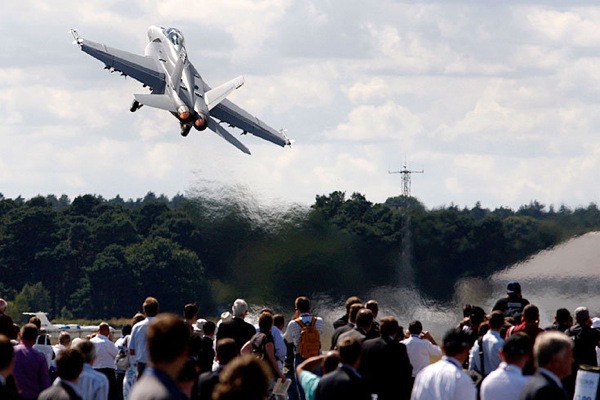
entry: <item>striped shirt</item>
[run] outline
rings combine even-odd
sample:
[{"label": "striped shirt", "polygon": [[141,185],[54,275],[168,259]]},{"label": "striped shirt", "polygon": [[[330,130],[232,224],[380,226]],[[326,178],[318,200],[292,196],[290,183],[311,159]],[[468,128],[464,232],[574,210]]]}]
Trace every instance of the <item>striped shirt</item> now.
[{"label": "striped shirt", "polygon": [[80,393],[82,398],[86,400],[107,400],[109,392],[109,382],[107,377],[103,374],[93,369],[91,365],[85,363],[82,372],[76,385],[78,393]]},{"label": "striped shirt", "polygon": [[[291,320],[288,324],[286,332],[284,336],[288,342],[293,342],[295,348],[297,349],[298,344],[300,339],[301,327],[295,320]],[[322,317],[316,317],[315,326],[319,332],[322,337],[323,334],[323,327],[324,323]],[[305,325],[309,325],[312,321],[313,315],[309,313],[304,313],[300,315],[300,317]]]}]

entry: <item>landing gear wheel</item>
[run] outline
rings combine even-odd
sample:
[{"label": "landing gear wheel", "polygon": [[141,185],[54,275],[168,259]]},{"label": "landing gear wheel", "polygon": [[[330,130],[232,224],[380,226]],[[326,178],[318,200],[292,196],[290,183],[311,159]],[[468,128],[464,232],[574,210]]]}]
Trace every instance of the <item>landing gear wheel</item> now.
[{"label": "landing gear wheel", "polygon": [[181,125],[181,135],[184,137],[186,137],[189,133],[191,129],[192,126],[188,124],[183,124],[185,125]]}]

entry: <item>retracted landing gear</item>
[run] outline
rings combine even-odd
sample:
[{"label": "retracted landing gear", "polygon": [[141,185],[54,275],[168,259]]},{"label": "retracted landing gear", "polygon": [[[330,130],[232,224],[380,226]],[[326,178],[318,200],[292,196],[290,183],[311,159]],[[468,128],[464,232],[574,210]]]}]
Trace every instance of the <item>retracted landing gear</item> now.
[{"label": "retracted landing gear", "polygon": [[181,124],[181,135],[184,137],[186,137],[189,133],[192,127],[192,125],[190,124]]},{"label": "retracted landing gear", "polygon": [[133,112],[137,111],[138,110],[144,105],[140,103],[137,100],[133,100],[131,107],[130,106],[130,111]]}]

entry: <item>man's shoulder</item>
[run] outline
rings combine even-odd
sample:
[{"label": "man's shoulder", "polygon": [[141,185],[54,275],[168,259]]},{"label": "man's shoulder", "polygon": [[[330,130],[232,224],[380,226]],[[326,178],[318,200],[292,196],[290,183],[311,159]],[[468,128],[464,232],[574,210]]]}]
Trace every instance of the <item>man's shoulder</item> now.
[{"label": "man's shoulder", "polygon": [[100,383],[105,383],[108,385],[109,382],[107,377],[102,373],[93,369],[89,364],[85,364],[82,372],[80,376],[80,381],[84,380],[88,380]]},{"label": "man's shoulder", "polygon": [[129,400],[145,400],[150,399],[154,400],[169,399],[173,399],[172,395],[162,382],[156,377],[150,374],[144,374],[138,381],[139,384],[135,384],[129,396]]}]

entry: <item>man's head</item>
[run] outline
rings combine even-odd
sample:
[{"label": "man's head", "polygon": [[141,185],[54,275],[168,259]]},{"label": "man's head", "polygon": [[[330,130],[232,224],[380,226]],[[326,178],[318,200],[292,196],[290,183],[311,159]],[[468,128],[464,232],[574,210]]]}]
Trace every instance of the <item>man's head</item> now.
[{"label": "man's head", "polygon": [[248,311],[248,305],[246,301],[242,299],[236,299],[233,304],[232,307],[232,313],[234,317],[243,318],[247,315]]},{"label": "man's head", "polygon": [[7,309],[7,303],[5,299],[0,298],[0,313],[5,313]]},{"label": "man's head", "polygon": [[13,369],[14,361],[14,351],[13,346],[9,338],[3,335],[0,335],[0,374],[5,378],[11,374]]},{"label": "man's head", "polygon": [[280,313],[273,315],[273,322],[274,326],[275,326],[281,330],[283,330],[283,329],[285,325],[285,318],[283,314],[278,314]]},{"label": "man's head", "polygon": [[417,320],[416,320],[409,322],[409,326],[408,329],[412,336],[413,335],[420,335],[423,329],[421,322]]},{"label": "man's head", "polygon": [[491,329],[497,331],[499,331],[504,325],[505,321],[503,313],[497,310],[492,312],[489,318],[489,324]]},{"label": "man's head", "polygon": [[131,324],[133,326],[139,322],[143,321],[145,318],[144,314],[140,313],[137,313],[132,317]]},{"label": "man's head", "polygon": [[372,311],[374,319],[377,318],[377,317],[379,310],[378,302],[375,300],[368,300],[364,307]]},{"label": "man's head", "polygon": [[26,323],[21,329],[21,339],[24,343],[33,345],[35,342],[38,335],[38,330],[37,326],[31,323]]},{"label": "man's head", "polygon": [[458,328],[454,328],[447,331],[443,338],[443,343],[442,348],[445,355],[455,358],[462,363],[465,361],[468,356],[471,345],[470,334]]},{"label": "man's head", "polygon": [[336,369],[340,362],[340,356],[338,351],[336,350],[332,350],[327,352],[325,357],[322,362],[321,366],[324,374],[334,371]]},{"label": "man's head", "polygon": [[484,321],[485,317],[485,312],[482,307],[476,306],[472,306],[471,308],[471,312],[469,318],[472,327],[477,327]]},{"label": "man's head", "polygon": [[579,307],[575,309],[574,313],[576,322],[580,325],[587,325],[587,326],[591,325],[591,321],[589,312],[587,308],[585,307]]},{"label": "man's head", "polygon": [[573,320],[570,319],[572,318],[569,310],[565,308],[560,308],[556,310],[555,319],[556,323],[563,325],[569,323]]},{"label": "man's head", "polygon": [[381,337],[396,337],[398,330],[399,326],[398,322],[394,317],[390,316],[385,316],[380,321],[380,331]]},{"label": "man's head", "polygon": [[529,304],[524,307],[522,316],[524,321],[527,323],[534,324],[538,324],[539,322],[539,311],[538,307],[532,304]]},{"label": "man's head", "polygon": [[86,339],[82,339],[75,341],[75,339],[71,348],[77,350],[82,354],[84,362],[88,364],[92,365],[96,357],[96,349],[94,345],[90,340]]},{"label": "man's head", "polygon": [[71,341],[71,338],[69,333],[65,331],[62,331],[59,336],[59,344],[64,345],[62,346],[68,347]]},{"label": "man's head", "polygon": [[110,332],[110,327],[108,323],[104,322],[101,322],[98,329],[99,334],[106,336],[109,336]]},{"label": "man's head", "polygon": [[188,304],[184,306],[184,318],[189,321],[193,321],[197,316],[198,312],[198,308],[197,305],[192,303],[193,304]]},{"label": "man's head", "polygon": [[203,334],[207,336],[213,336],[216,330],[216,324],[212,321],[205,321],[207,322],[203,324],[202,329]]},{"label": "man's head", "polygon": [[503,360],[509,364],[515,364],[522,368],[530,357],[531,346],[532,346],[531,340],[528,335],[522,332],[517,332],[507,338],[503,345],[502,349],[500,353]]},{"label": "man's head", "polygon": [[572,371],[572,365],[574,361],[573,354],[573,342],[569,337],[562,333],[557,331],[547,331],[538,335],[535,341],[533,350],[535,363],[537,367],[544,368],[554,373],[560,380],[570,375]]},{"label": "man's head", "polygon": [[265,361],[252,355],[243,355],[236,358],[226,365],[219,377],[219,382],[215,387],[212,398],[216,400],[263,400],[266,398],[272,373]]},{"label": "man's head", "polygon": [[182,367],[187,356],[188,344],[190,336],[190,332],[189,328],[181,318],[173,314],[166,313],[158,316],[149,324],[147,334],[147,345],[151,362],[155,365],[174,363],[184,359],[180,367]]},{"label": "man's head", "polygon": [[41,328],[41,321],[37,316],[33,316],[29,319],[29,323],[30,323],[36,326],[39,331]]},{"label": "man's head", "polygon": [[340,362],[343,364],[349,365],[354,367],[358,366],[360,360],[361,348],[361,344],[356,338],[352,337],[345,337],[339,342],[337,346],[340,357]]},{"label": "man's head", "polygon": [[301,296],[295,299],[295,308],[300,314],[305,313],[310,313],[311,309],[310,304],[310,300],[305,296]]},{"label": "man's head", "polygon": [[515,281],[512,281],[507,284],[507,288],[506,292],[509,297],[521,297],[521,287],[519,282]]},{"label": "man's head", "polygon": [[368,309],[364,308],[359,311],[358,312],[356,319],[356,326],[366,331],[370,331],[373,321],[373,313]]},{"label": "man's head", "polygon": [[236,344],[234,339],[230,338],[225,338],[218,341],[216,345],[216,357],[221,365],[226,365],[237,356],[239,355]]},{"label": "man's head", "polygon": [[75,349],[66,349],[59,354],[56,361],[56,365],[58,376],[62,379],[68,381],[77,381],[77,380],[83,369],[84,362],[84,358],[81,352]]},{"label": "man's head", "polygon": [[271,331],[273,324],[273,317],[271,313],[267,312],[264,312],[260,314],[258,321],[259,328],[262,333],[266,333]]},{"label": "man's head", "polygon": [[359,303],[355,303],[350,306],[349,318],[349,322],[352,323],[356,323],[356,319],[359,311],[363,309],[364,309],[363,305]]},{"label": "man's head", "polygon": [[350,311],[350,307],[354,304],[361,304],[361,301],[359,297],[355,296],[352,296],[348,298],[345,303],[345,307],[347,315],[349,315]]},{"label": "man's head", "polygon": [[154,317],[158,314],[159,310],[159,303],[157,299],[153,297],[147,297],[144,302],[143,305],[143,311],[146,316],[150,317]]}]

